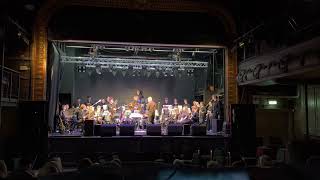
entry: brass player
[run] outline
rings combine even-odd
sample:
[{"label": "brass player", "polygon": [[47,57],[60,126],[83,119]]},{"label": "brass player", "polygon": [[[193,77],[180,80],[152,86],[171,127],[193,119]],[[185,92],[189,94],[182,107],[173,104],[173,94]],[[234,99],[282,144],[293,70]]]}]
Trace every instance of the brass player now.
[{"label": "brass player", "polygon": [[148,102],[146,108],[147,112],[148,120],[150,123],[154,124],[155,114],[157,108],[157,104],[153,101],[152,97],[148,97]]}]

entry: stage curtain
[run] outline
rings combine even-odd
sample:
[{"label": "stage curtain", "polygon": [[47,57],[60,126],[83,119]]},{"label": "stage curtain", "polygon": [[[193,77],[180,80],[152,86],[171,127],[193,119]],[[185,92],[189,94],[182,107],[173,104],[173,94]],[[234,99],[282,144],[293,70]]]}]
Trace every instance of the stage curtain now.
[{"label": "stage curtain", "polygon": [[48,62],[48,77],[49,75],[48,82],[48,89],[49,101],[48,108],[49,106],[48,113],[48,125],[51,130],[55,130],[55,115],[57,115],[59,108],[58,104],[59,100],[59,91],[60,87],[59,86],[59,82],[62,76],[60,66],[60,55],[58,50],[54,43],[51,43],[50,47],[51,51]]}]

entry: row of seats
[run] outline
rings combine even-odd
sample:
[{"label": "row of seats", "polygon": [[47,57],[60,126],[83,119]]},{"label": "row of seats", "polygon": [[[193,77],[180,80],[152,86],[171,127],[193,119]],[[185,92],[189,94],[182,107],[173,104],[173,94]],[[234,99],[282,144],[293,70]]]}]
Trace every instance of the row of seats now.
[{"label": "row of seats", "polygon": [[[190,135],[197,136],[203,136],[207,135],[207,131],[206,126],[202,125],[191,125],[187,124],[183,125],[179,124],[172,124],[167,126],[167,135],[172,136]],[[97,125],[95,125],[89,121],[88,122],[90,123],[85,123],[84,130],[84,136],[116,136],[117,134],[117,125],[113,124]],[[162,136],[161,125],[157,124],[149,124],[147,125],[146,126],[146,134],[150,136]],[[134,136],[135,134],[135,125],[124,124],[120,126],[119,136]]]}]

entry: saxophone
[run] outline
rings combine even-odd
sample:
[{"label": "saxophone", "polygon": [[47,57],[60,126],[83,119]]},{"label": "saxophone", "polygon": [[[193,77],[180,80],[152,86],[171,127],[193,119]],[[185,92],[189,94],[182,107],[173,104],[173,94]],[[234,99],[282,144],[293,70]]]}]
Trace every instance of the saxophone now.
[{"label": "saxophone", "polygon": [[61,133],[65,132],[66,128],[60,115],[57,117],[59,118],[58,125]]}]

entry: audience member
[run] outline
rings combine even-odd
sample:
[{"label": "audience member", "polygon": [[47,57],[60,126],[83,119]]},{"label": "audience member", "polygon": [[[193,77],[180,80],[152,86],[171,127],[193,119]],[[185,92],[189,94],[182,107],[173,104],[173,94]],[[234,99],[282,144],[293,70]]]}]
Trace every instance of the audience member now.
[{"label": "audience member", "polygon": [[55,175],[60,173],[59,169],[56,163],[52,161],[48,161],[50,162],[45,163],[45,165],[39,169],[38,176],[38,177],[47,176]]},{"label": "audience member", "polygon": [[88,168],[93,165],[93,162],[88,158],[84,158],[80,160],[78,164],[78,170],[82,170],[83,169]]},{"label": "audience member", "polygon": [[0,160],[0,179],[5,179],[6,178],[8,174],[7,169],[7,167],[4,161],[2,160]]},{"label": "audience member", "polygon": [[32,161],[27,159],[21,159],[19,162],[19,168],[15,171],[12,174],[9,178],[10,179],[18,180],[19,179],[23,180],[30,179],[34,179],[34,174],[32,170]]}]

